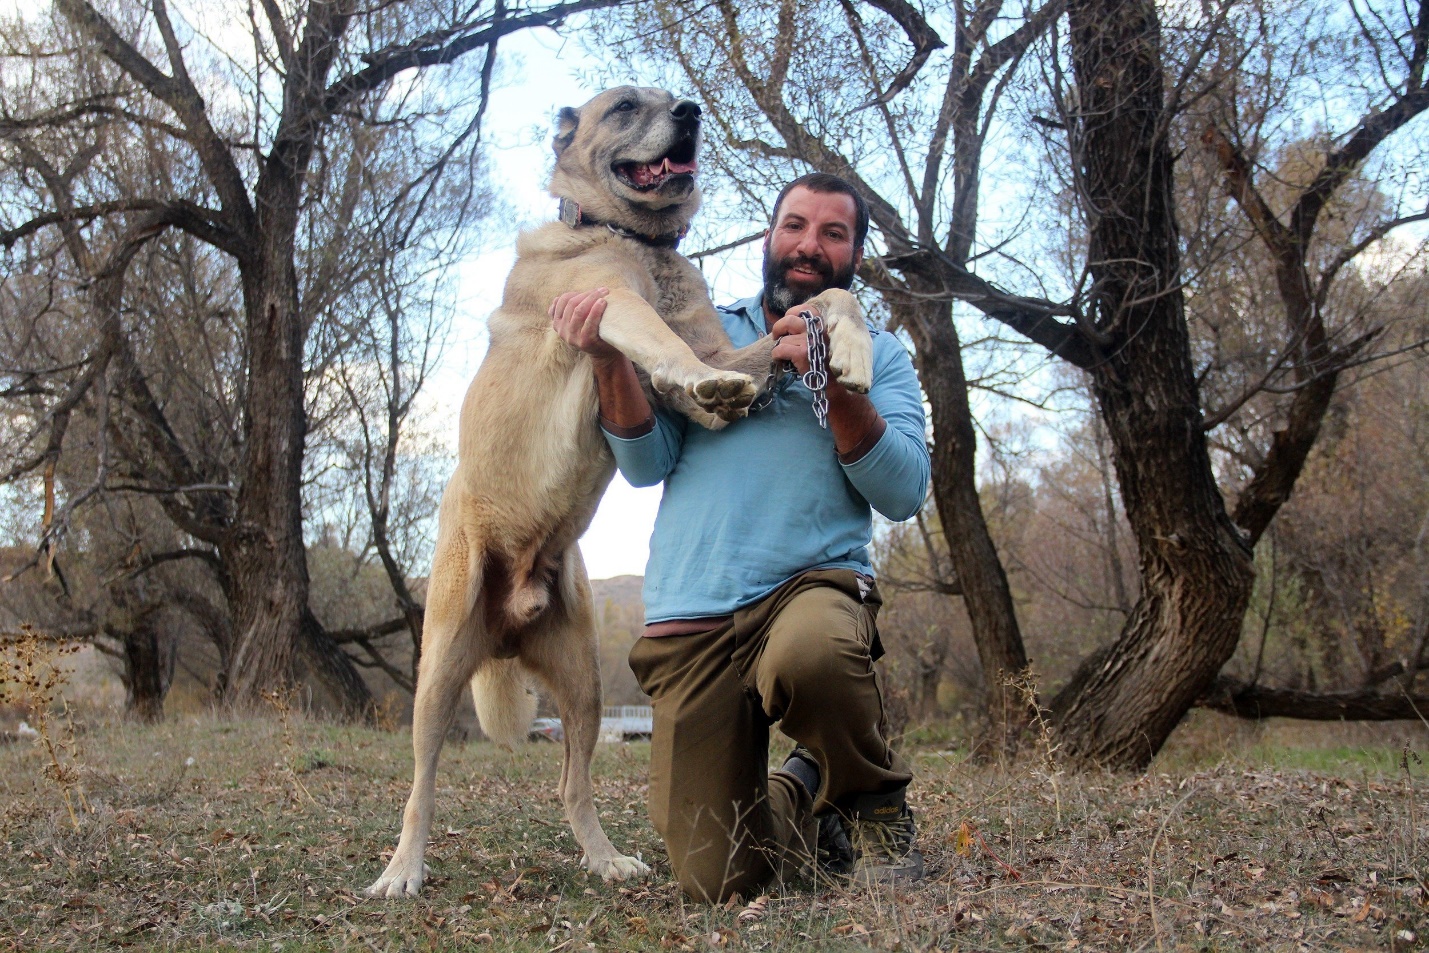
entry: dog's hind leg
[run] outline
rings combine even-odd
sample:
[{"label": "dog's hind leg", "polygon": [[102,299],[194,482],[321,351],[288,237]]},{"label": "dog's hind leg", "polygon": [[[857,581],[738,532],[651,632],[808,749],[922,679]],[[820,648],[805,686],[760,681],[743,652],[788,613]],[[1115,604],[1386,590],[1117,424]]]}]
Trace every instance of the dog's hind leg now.
[{"label": "dog's hind leg", "polygon": [[363,892],[370,897],[417,896],[428,873],[424,860],[433,813],[437,760],[461,693],[483,655],[481,616],[473,610],[481,570],[476,548],[459,530],[446,539],[439,539],[433,568],[413,713],[414,778],[411,793],[405,809],[400,841],[383,875]]},{"label": "dog's hind leg", "polygon": [[626,879],[647,874],[649,869],[640,859],[620,854],[611,843],[600,824],[594,805],[590,766],[600,727],[601,697],[598,651],[590,590],[580,553],[573,544],[564,554],[556,605],[541,632],[523,640],[521,659],[545,684],[558,706],[564,730],[565,760],[559,789],[567,816],[576,838],[585,853],[584,865],[607,881]]}]

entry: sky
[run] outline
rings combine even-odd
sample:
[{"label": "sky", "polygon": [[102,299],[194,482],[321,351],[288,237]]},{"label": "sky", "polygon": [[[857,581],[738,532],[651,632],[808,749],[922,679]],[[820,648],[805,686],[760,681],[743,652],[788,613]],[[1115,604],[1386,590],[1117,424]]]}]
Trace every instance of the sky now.
[{"label": "sky", "polygon": [[[552,163],[550,144],[555,114],[563,106],[579,106],[600,91],[581,82],[580,74],[592,66],[574,42],[564,40],[549,31],[526,31],[502,42],[501,53],[505,85],[493,91],[484,136],[493,146],[494,177],[520,221],[530,225],[555,219],[556,203],[545,190]],[[432,418],[436,429],[449,435],[449,445],[455,453],[459,400],[486,351],[486,317],[499,304],[501,288],[514,259],[514,229],[508,241],[495,236],[485,249],[462,266],[458,312],[443,360],[428,385]],[[643,575],[648,556],[648,544],[660,498],[660,487],[634,489],[617,473],[580,545],[591,579],[629,574]],[[751,295],[758,287],[760,245],[755,243],[728,253],[705,267],[716,303]]]}]

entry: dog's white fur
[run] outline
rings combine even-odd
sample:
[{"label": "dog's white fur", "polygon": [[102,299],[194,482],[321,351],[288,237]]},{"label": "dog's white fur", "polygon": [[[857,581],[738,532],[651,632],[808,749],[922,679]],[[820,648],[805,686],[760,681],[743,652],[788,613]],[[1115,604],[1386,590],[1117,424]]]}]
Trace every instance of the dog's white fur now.
[{"label": "dog's white fur", "polygon": [[[490,326],[490,349],[465,397],[460,420],[459,461],[441,502],[414,710],[414,778],[399,844],[384,874],[365,891],[370,896],[415,896],[426,878],[424,856],[432,819],[437,758],[463,686],[470,681],[483,731],[506,745],[524,741],[535,708],[529,677],[543,683],[557,703],[565,730],[565,762],[559,789],[567,816],[590,870],[609,881],[644,874],[645,864],[614,849],[595,813],[589,768],[600,720],[600,684],[592,599],[578,543],[615,469],[599,427],[597,395],[589,359],[554,334],[546,310],[560,292],[610,288],[600,336],[627,354],[646,375],[658,399],[713,429],[744,415],[770,369],[770,339],[733,351],[697,268],[673,250],[643,243],[607,228],[551,223],[519,236],[518,257]],[[677,149],[693,149],[689,107],[676,114],[674,97],[661,90],[620,87],[561,113],[551,194],[579,203],[585,216],[649,236],[674,234],[686,227],[700,200],[692,175],[673,174],[653,189],[640,190],[616,171],[623,163],[656,161]],[[871,379],[871,342],[857,302],[845,291],[827,291],[809,304],[822,312],[830,332],[830,370],[848,388],[866,392]]]}]

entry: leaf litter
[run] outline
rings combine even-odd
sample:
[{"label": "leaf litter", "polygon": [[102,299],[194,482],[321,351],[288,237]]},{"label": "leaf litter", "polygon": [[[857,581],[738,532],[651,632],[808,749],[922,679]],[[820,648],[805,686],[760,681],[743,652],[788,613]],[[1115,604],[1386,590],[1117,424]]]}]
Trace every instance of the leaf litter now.
[{"label": "leaf litter", "polygon": [[[1233,763],[1176,775],[1059,775],[1054,793],[1045,772],[972,765],[945,751],[909,749],[919,771],[912,797],[929,876],[922,884],[864,892],[831,882],[774,885],[757,897],[706,906],[683,899],[644,811],[649,745],[602,745],[596,761],[598,805],[613,841],[642,855],[655,871],[646,883],[605,884],[583,872],[557,797],[560,749],[534,744],[510,753],[484,743],[448,746],[440,774],[430,880],[416,901],[373,901],[360,895],[394,845],[410,778],[409,737],[287,716],[282,722],[199,717],[146,729],[126,724],[88,726],[82,765],[86,802],[75,823],[39,749],[19,744],[0,751],[0,949],[503,950],[1102,950],[1419,949],[1429,927],[1429,876],[1417,806],[1429,788],[1406,764],[1400,774],[1348,776],[1255,769]],[[292,765],[321,763],[295,785]]]}]

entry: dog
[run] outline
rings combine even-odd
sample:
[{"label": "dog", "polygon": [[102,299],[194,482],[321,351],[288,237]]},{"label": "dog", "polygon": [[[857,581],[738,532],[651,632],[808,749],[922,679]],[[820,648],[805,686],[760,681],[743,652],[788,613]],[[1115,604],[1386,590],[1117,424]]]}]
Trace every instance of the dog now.
[{"label": "dog", "polygon": [[[414,778],[398,845],[384,873],[364,893],[376,897],[417,896],[426,878],[425,852],[432,820],[437,759],[464,684],[470,683],[483,731],[505,745],[523,741],[535,711],[532,677],[550,691],[563,721],[565,756],[559,791],[567,817],[590,871],[610,882],[646,874],[646,864],[615,849],[600,825],[593,802],[590,763],[599,730],[601,698],[592,596],[578,545],[616,468],[600,429],[594,375],[587,356],[560,339],[551,326],[547,307],[561,292],[610,288],[600,336],[633,360],[655,400],[714,430],[742,417],[772,376],[770,337],[735,351],[721,325],[699,270],[674,249],[701,202],[695,179],[700,131],[700,107],[662,90],[627,86],[605,91],[579,109],[560,109],[553,146],[557,158],[549,189],[561,203],[561,219],[522,234],[500,307],[489,319],[489,350],[465,396],[460,419],[458,464],[441,500],[413,717]],[[871,339],[857,302],[847,291],[827,291],[809,304],[822,312],[830,339],[829,369],[846,387],[865,393],[871,381]]]}]

